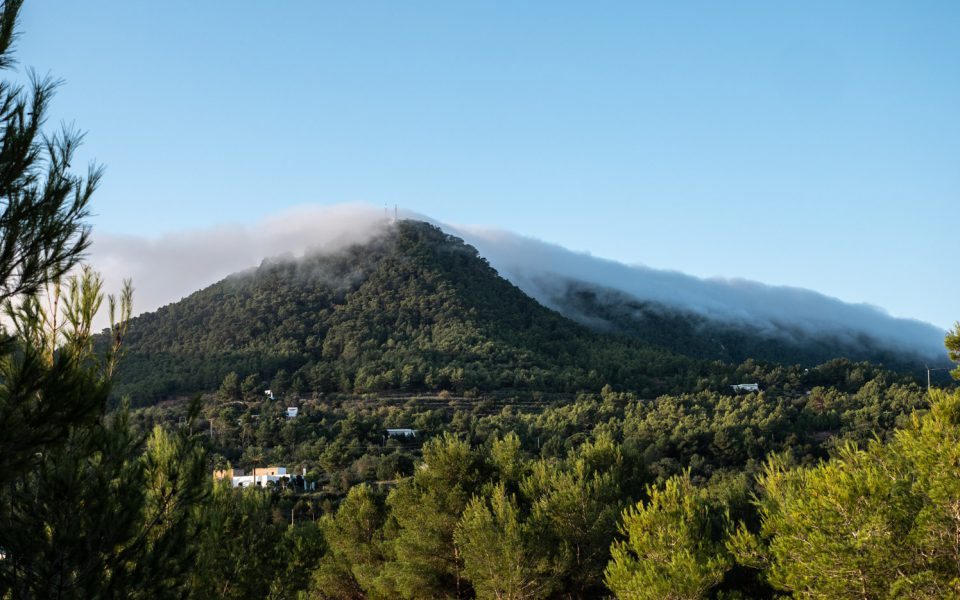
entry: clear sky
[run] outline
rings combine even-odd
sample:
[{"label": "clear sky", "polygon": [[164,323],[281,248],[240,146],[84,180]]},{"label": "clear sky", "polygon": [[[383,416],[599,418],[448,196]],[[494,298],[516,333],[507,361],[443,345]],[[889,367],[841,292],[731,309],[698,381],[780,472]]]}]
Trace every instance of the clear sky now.
[{"label": "clear sky", "polygon": [[88,132],[85,154],[107,165],[106,179],[96,197],[94,226],[101,231],[145,235],[230,223],[250,224],[293,205],[360,201],[401,206],[445,222],[497,226],[614,259],[705,276],[741,277],[805,287],[946,327],[960,317],[957,218],[960,180],[960,2],[513,2],[127,1],[27,0],[19,46],[20,64],[66,79],[54,105],[54,114]]}]

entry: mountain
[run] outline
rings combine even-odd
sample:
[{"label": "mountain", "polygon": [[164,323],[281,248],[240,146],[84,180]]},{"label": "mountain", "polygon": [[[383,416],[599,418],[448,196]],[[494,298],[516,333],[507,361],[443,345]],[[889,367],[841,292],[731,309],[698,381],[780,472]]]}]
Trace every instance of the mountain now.
[{"label": "mountain", "polygon": [[839,356],[882,363],[899,368],[917,369],[925,364],[947,366],[943,343],[946,331],[921,321],[893,317],[875,306],[845,302],[810,290],[786,286],[773,286],[741,279],[700,278],[678,272],[623,264],[501,230],[477,228],[451,228],[479,250],[502,275],[543,304],[596,329],[630,335],[665,348],[703,358],[739,361],[749,357],[779,362],[811,364]]},{"label": "mountain", "polygon": [[[738,278],[701,278],[680,272],[615,262],[503,230],[438,224],[445,231],[466,240],[503,277],[546,306],[594,328],[634,335],[657,330],[673,331],[671,322],[686,327],[689,320],[699,324],[689,342],[671,347],[700,356],[727,359],[749,356],[804,363],[828,356],[851,355],[889,363],[889,357],[919,357],[910,364],[947,366],[943,344],[945,329],[915,320],[895,317],[870,304],[849,303],[805,288],[770,285]],[[223,226],[200,231],[174,232],[158,237],[97,235],[90,260],[104,274],[108,290],[118,287],[124,278],[132,277],[137,287],[136,309],[151,311],[281,252],[330,255],[349,245],[364,245],[382,236],[387,225],[383,210],[367,205],[307,206],[272,216],[252,226]],[[667,317],[669,327],[659,325],[651,314]],[[583,298],[581,292],[594,293],[595,298]],[[672,332],[665,341],[676,341]],[[750,339],[736,341],[741,334]],[[731,265],[732,272],[742,267]]]},{"label": "mountain", "polygon": [[365,241],[305,255],[265,259],[258,268],[235,274],[173,303],[132,319],[114,393],[139,404],[216,389],[231,371],[277,390],[354,392],[449,390],[461,392],[517,389],[568,392],[596,390],[608,383],[636,390],[644,397],[702,387],[721,389],[734,379],[735,365],[749,359],[809,367],[839,357],[869,361],[900,370],[916,372],[918,357],[855,329],[813,331],[786,320],[776,325],[718,319],[662,302],[640,299],[620,289],[549,273],[513,278],[536,293],[536,299],[503,277],[470,244],[423,221],[400,220]]},{"label": "mountain", "polygon": [[636,340],[599,334],[545,307],[497,274],[473,247],[425,222],[403,220],[386,229],[380,237],[333,252],[265,260],[258,268],[228,277],[173,304],[132,319],[126,342],[126,353],[117,377],[115,394],[129,396],[135,405],[216,388],[229,372],[301,391],[457,390],[518,388],[563,391],[598,389],[608,381],[623,384],[651,395],[658,392],[669,378],[684,377],[691,361]]}]

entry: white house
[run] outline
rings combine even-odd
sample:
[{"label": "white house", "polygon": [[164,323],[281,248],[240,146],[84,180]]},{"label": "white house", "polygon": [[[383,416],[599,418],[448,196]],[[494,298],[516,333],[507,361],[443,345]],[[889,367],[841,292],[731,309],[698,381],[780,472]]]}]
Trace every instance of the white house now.
[{"label": "white house", "polygon": [[286,416],[289,420],[289,418],[294,418],[298,416],[298,407],[287,407],[286,410]]},{"label": "white house", "polygon": [[262,468],[255,468],[251,474],[247,474],[241,469],[230,469],[214,471],[214,480],[230,478],[232,487],[249,487],[255,485],[259,485],[264,487],[270,482],[278,483],[283,477],[289,477],[286,468],[282,467],[266,467]]},{"label": "white house", "polygon": [[734,391],[737,392],[743,391],[746,392],[759,392],[759,383],[746,383],[744,384],[736,384],[731,386]]},{"label": "white house", "polygon": [[417,432],[416,430],[407,428],[387,428],[387,437],[415,437]]}]

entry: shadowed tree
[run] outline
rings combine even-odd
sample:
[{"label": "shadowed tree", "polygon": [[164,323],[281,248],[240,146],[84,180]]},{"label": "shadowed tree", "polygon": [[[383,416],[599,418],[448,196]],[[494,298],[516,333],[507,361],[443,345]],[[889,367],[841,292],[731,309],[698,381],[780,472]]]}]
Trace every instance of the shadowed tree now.
[{"label": "shadowed tree", "polygon": [[[184,575],[190,566],[196,527],[191,513],[206,493],[206,457],[198,441],[186,427],[172,434],[156,428],[146,441],[131,430],[125,407],[107,417],[102,402],[96,420],[66,426],[65,440],[37,451],[31,470],[14,475],[0,491],[0,538],[6,557],[0,564],[0,598],[175,598],[183,593]],[[116,344],[104,357],[94,354],[90,324],[102,300],[99,276],[87,270],[69,279],[65,293],[56,282],[46,289],[52,310],[32,297],[7,310],[19,343],[40,368],[50,368],[64,353],[73,357],[77,388],[59,387],[57,399],[108,389],[124,326],[114,323]],[[130,317],[130,292],[128,285],[119,304],[124,321]],[[200,404],[198,399],[191,405],[191,420],[196,417]]]},{"label": "shadowed tree", "polygon": [[[71,173],[71,163],[82,136],[69,129],[49,136],[41,130],[57,82],[32,76],[27,87],[0,81],[0,301],[4,314],[0,332],[0,456],[0,597],[16,599],[43,598],[160,598],[181,596],[196,531],[190,512],[205,494],[205,456],[197,441],[186,430],[170,433],[157,429],[147,440],[131,431],[125,409],[106,417],[107,399],[131,311],[132,287],[127,281],[119,298],[109,297],[110,337],[94,350],[93,321],[104,300],[99,276],[85,268],[71,277],[89,243],[88,202],[100,178],[100,169],[92,166],[84,178]],[[0,4],[0,69],[13,65],[12,50],[21,0],[8,0]]]},{"label": "shadowed tree", "polygon": [[228,483],[224,482],[215,487],[210,503],[204,507],[200,518],[204,534],[200,541],[196,567],[192,571],[190,589],[192,598],[267,598],[275,575],[281,570],[280,545],[286,524],[274,521],[270,497],[265,491],[257,488],[238,490],[231,489]]},{"label": "shadowed tree", "polygon": [[[83,220],[88,216],[88,202],[100,178],[100,168],[91,166],[85,178],[71,173],[71,160],[83,136],[70,129],[48,136],[41,129],[58,82],[33,76],[26,87],[6,80],[0,82],[0,252],[0,301],[7,310],[37,310],[39,293],[76,266],[89,243],[89,231]],[[0,486],[38,463],[40,453],[66,440],[69,428],[77,423],[97,419],[107,398],[105,381],[90,374],[73,347],[39,348],[31,344],[37,340],[22,339],[0,328],[0,446]],[[8,69],[15,63],[12,52],[22,0],[7,0],[0,5],[0,69]],[[47,332],[54,334],[59,326],[57,308],[47,312],[55,321]]]}]

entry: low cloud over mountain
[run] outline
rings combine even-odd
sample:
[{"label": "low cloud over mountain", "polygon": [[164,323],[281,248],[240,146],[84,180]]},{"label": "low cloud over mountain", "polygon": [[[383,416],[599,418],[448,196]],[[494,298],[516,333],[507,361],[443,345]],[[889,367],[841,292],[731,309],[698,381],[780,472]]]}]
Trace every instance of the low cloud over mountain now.
[{"label": "low cloud over mountain", "polygon": [[602,293],[614,290],[619,294],[605,294],[613,302],[630,298],[692,313],[718,322],[747,326],[773,336],[781,336],[794,342],[798,336],[825,336],[856,344],[866,336],[878,343],[896,350],[914,352],[930,357],[943,357],[944,330],[917,320],[892,317],[881,308],[868,304],[852,304],[807,289],[768,285],[750,280],[717,278],[703,279],[677,272],[630,265],[571,251],[563,247],[500,230],[468,227],[450,229],[476,247],[500,273],[546,305],[563,310],[562,300],[571,285],[583,288],[584,284],[597,286]]},{"label": "low cloud over mountain", "polygon": [[[628,265],[568,250],[562,247],[501,230],[439,225],[475,246],[500,274],[546,305],[580,318],[560,301],[571,286],[593,286],[602,291],[614,291],[610,301],[632,299],[690,313],[722,323],[748,326],[769,335],[793,339],[797,336],[826,336],[854,343],[866,337],[893,350],[914,352],[931,357],[943,357],[943,330],[919,321],[893,317],[874,305],[848,303],[805,289],[769,285],[740,279],[702,279],[678,272]],[[279,214],[253,226],[224,226],[211,229],[177,232],[155,238],[96,234],[89,262],[104,274],[108,289],[116,289],[124,277],[132,277],[137,290],[135,300],[137,312],[152,311],[230,274],[254,267],[266,257],[311,252],[332,252],[351,244],[362,243],[379,235],[389,223],[382,210],[368,205],[339,205],[328,207],[304,207]]]}]

